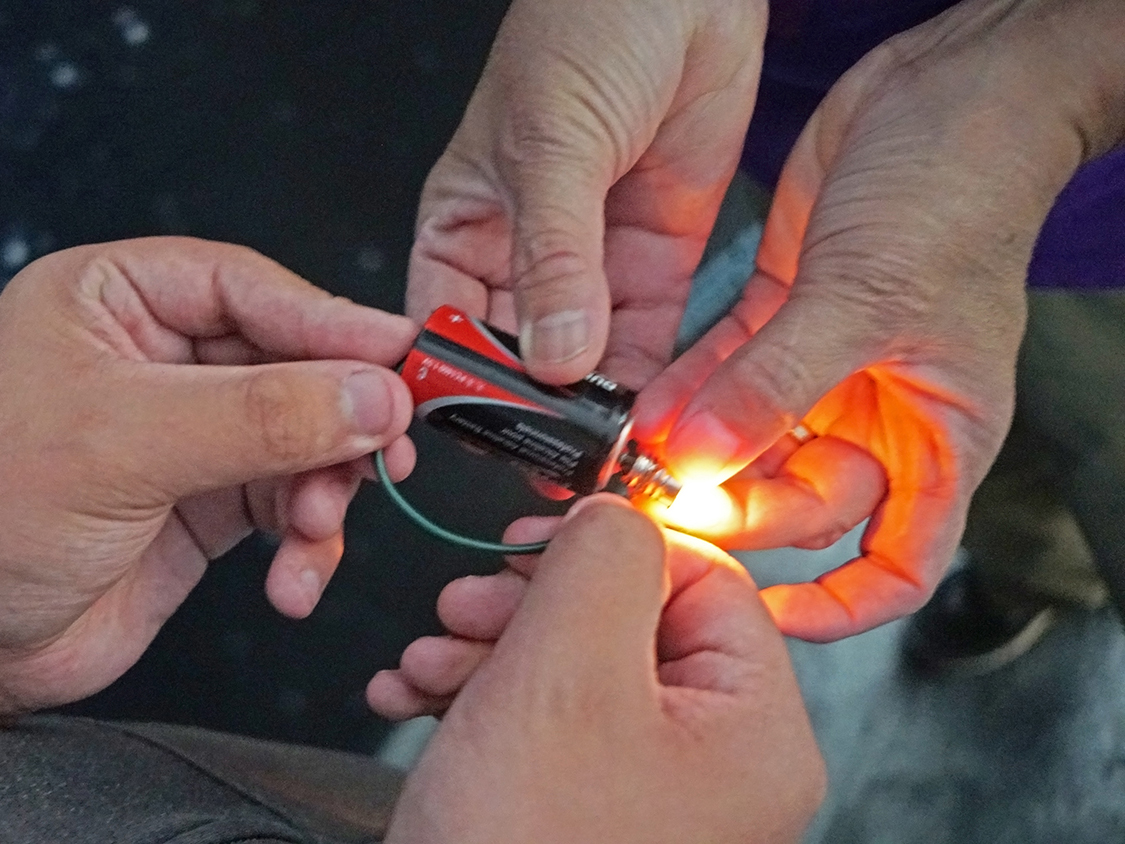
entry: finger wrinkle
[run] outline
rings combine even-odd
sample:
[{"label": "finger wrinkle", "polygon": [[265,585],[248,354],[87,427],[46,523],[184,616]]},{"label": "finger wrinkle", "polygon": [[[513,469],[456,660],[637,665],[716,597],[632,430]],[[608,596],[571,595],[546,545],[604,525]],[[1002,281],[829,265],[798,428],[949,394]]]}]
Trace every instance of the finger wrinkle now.
[{"label": "finger wrinkle", "polygon": [[[908,393],[953,409],[980,421],[990,421],[979,414],[977,407],[967,396],[948,388],[944,388],[930,380],[920,377],[911,377],[909,372],[887,365],[866,369],[866,374],[875,382],[895,393]],[[900,363],[887,361],[887,364]]]},{"label": "finger wrinkle", "polygon": [[713,575],[718,570],[708,565],[696,573],[682,580],[672,577],[672,586],[665,604],[666,609],[670,607],[675,601],[687,591],[697,586],[707,578]]},{"label": "finger wrinkle", "polygon": [[92,259],[80,273],[80,291],[83,296],[100,306],[102,316],[108,317],[109,325],[99,320],[87,326],[95,336],[120,354],[146,360],[155,358],[163,361],[189,363],[195,363],[193,345],[183,337],[181,333],[161,319],[142,289],[131,277],[124,264],[110,256],[101,255]]},{"label": "finger wrinkle", "polygon": [[[736,345],[740,346],[753,338],[755,334],[752,303],[747,298],[741,298],[728,313],[729,325],[733,325],[741,335],[741,341]],[[759,269],[758,271],[765,275],[770,275]]]},{"label": "finger wrinkle", "polygon": [[819,589],[842,609],[844,614],[853,625],[860,619],[852,608],[848,601],[833,587],[828,584],[832,571],[819,577],[809,585]]},{"label": "finger wrinkle", "polygon": [[658,313],[666,311],[678,312],[686,301],[690,288],[691,277],[687,276],[683,281],[674,283],[677,290],[681,295],[674,302],[667,299],[667,288],[647,285],[642,285],[638,288],[632,285],[625,289],[611,288],[611,302],[615,310],[627,310],[629,317],[643,313]]},{"label": "finger wrinkle", "polygon": [[[440,163],[450,168],[462,167],[474,178],[463,178],[456,181],[456,188],[445,186],[444,192],[435,191],[428,185],[423,199],[423,203],[441,206],[443,204],[456,208],[475,202],[491,210],[495,209],[497,204],[489,186],[496,184],[499,179],[498,175],[490,166],[493,162],[489,157],[478,155],[475,148],[471,150],[462,149],[461,139],[459,135],[453,138],[441,158]],[[447,213],[443,214],[427,214],[419,229],[419,234],[423,234],[430,227],[441,233],[455,227],[469,215]],[[444,222],[451,218],[457,221],[453,223]]]},{"label": "finger wrinkle", "polygon": [[225,334],[214,338],[195,338],[190,341],[193,359],[193,363],[205,365],[243,366],[265,363],[267,359],[263,351],[237,334]]},{"label": "finger wrinkle", "polygon": [[173,508],[172,513],[190,540],[195,549],[199,552],[204,561],[211,561],[211,555],[200,538],[193,529],[186,518],[185,519],[181,513],[178,506]]},{"label": "finger wrinkle", "polygon": [[804,475],[790,472],[787,475],[788,482],[792,485],[795,491],[812,499],[809,506],[815,506],[826,507],[828,503],[827,497],[822,492],[815,481]]},{"label": "finger wrinkle", "polygon": [[616,349],[607,354],[599,366],[599,371],[620,383],[635,390],[649,384],[666,366],[671,353],[663,355],[638,345],[634,345]]},{"label": "finger wrinkle", "polygon": [[892,558],[878,551],[867,551],[862,559],[867,561],[876,568],[884,572],[898,580],[906,583],[913,589],[919,592],[927,592],[927,586],[923,581],[911,573],[911,571]]}]

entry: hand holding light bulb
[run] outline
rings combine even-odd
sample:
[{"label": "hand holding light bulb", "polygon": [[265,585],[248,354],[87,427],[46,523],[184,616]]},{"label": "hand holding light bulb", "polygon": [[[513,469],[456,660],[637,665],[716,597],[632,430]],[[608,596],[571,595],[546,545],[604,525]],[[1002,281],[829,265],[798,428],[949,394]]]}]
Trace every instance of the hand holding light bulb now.
[{"label": "hand holding light bulb", "polygon": [[438,609],[450,635],[419,639],[404,652],[400,670],[379,673],[368,688],[369,701],[380,711],[396,719],[428,711],[446,714],[408,780],[386,839],[397,844],[609,841],[654,844],[689,841],[730,843],[797,841],[823,792],[824,770],[784,645],[744,568],[712,545],[658,529],[617,496],[596,495],[582,500],[564,520],[523,519],[510,528],[506,540],[521,542],[553,536],[542,556],[516,558],[502,574],[456,580],[442,593]]},{"label": "hand holding light bulb", "polygon": [[785,435],[746,469],[724,481],[721,476],[707,469],[684,475],[681,491],[671,503],[639,502],[641,509],[668,526],[708,540],[726,549],[757,550],[789,546],[810,549],[826,548],[838,540],[870,514],[885,494],[886,482],[882,467],[861,449],[845,441],[829,437],[816,437],[801,425]]}]

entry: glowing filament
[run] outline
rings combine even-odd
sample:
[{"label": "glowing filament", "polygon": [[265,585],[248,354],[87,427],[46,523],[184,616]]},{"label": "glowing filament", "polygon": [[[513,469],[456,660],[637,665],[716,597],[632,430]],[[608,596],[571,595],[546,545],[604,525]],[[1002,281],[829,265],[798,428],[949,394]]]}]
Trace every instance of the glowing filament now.
[{"label": "glowing filament", "polygon": [[715,484],[692,482],[688,482],[682,489],[671,504],[660,514],[660,518],[669,525],[689,533],[708,534],[725,533],[732,529],[736,520],[736,509],[729,493]]}]

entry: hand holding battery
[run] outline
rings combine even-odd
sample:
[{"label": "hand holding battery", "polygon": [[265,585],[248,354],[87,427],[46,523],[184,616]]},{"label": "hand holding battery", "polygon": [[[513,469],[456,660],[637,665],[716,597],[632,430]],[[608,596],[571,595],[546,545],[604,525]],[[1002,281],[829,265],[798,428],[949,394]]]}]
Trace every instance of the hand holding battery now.
[{"label": "hand holding battery", "polygon": [[[695,265],[740,152],[756,84],[765,24],[765,3],[682,2],[653,9],[647,1],[584,5],[581,9],[544,0],[516,0],[505,19],[484,74],[454,139],[431,173],[421,200],[407,296],[408,312],[421,322],[440,305],[452,304],[476,318],[520,335],[521,357],[531,376],[555,385],[579,381],[594,369],[633,388],[648,382],[667,365]],[[881,467],[867,467],[853,497],[829,475],[810,487],[801,455],[779,470],[764,497],[762,483],[745,495],[734,484],[729,519],[682,521],[683,512],[699,490],[696,484],[677,506],[683,527],[732,547],[823,544],[869,515],[881,496]],[[726,476],[707,476],[705,494],[723,496],[712,487]],[[848,466],[858,461],[854,448],[839,455]],[[772,290],[776,307],[788,290],[779,284]],[[817,444],[804,454],[823,453],[826,446]]]},{"label": "hand holding battery", "polygon": [[[881,467],[864,452],[846,442],[813,436],[803,425],[791,429],[744,470],[719,487],[723,476],[708,472],[685,475],[686,485],[668,472],[634,436],[633,393],[595,372],[576,384],[554,387],[532,379],[518,356],[517,339],[446,304],[431,313],[401,368],[419,417],[479,450],[518,466],[554,489],[581,495],[604,489],[618,491],[656,520],[730,548],[751,549],[785,546],[826,547],[872,512],[886,489]],[[388,495],[423,529],[454,544],[497,553],[534,553],[542,550],[542,542],[516,546],[460,535],[432,521],[406,501],[387,478],[380,456],[375,463]],[[706,454],[708,441],[696,442],[697,454]]]},{"label": "hand holding battery", "polygon": [[370,473],[369,452],[383,448],[392,475],[400,478],[411,470],[414,449],[404,435],[411,413],[410,393],[390,367],[404,355],[417,330],[413,322],[332,297],[249,249],[182,238],[154,238],[70,249],[42,258],[21,271],[0,294],[0,695],[0,712],[62,704],[96,692],[129,668],[214,559],[257,528],[274,531],[282,538],[265,586],[272,603],[289,616],[310,613],[341,556],[343,514],[362,477]]},{"label": "hand holding battery", "polygon": [[[428,668],[415,673],[433,690],[456,696],[404,789],[387,836],[388,844],[612,842],[767,842],[797,840],[822,795],[824,771],[783,643],[743,568],[713,547],[693,539],[671,540],[617,497],[597,496],[586,499],[561,525],[543,556],[512,561],[519,571],[452,583],[441,599],[444,618],[465,623],[460,650],[430,652]],[[369,686],[369,700],[389,715],[411,715],[417,707],[397,696],[402,671],[380,673]],[[536,536],[537,525],[529,523],[519,540]],[[449,683],[451,666],[457,666],[461,681]]]},{"label": "hand holding battery", "polygon": [[[741,150],[752,107],[765,31],[766,3],[643,2],[560,4],[551,0],[515,0],[505,18],[484,73],[453,140],[431,173],[421,199],[407,295],[407,311],[419,321],[447,302],[519,336],[530,374],[555,385],[576,381],[596,369],[634,389],[647,384],[667,367],[693,272]],[[806,331],[801,318],[784,320],[760,339],[760,351],[733,377],[706,377],[776,313],[789,294],[811,201],[821,182],[808,139],[803,154],[811,167],[791,167],[769,226],[762,269],[749,284],[743,304],[695,351],[642,394],[640,440],[653,443],[669,438],[673,473],[713,488],[784,438],[816,400],[804,358],[825,358],[833,375],[871,319],[863,314],[855,322],[828,307],[840,299],[829,287],[821,304],[810,302],[817,329]],[[823,545],[877,509],[888,477],[897,502],[910,494],[910,471],[890,478],[863,438],[830,436],[828,428],[815,428],[822,437],[780,460],[770,454],[725,487],[731,514],[720,530],[695,520],[687,527],[727,546]],[[825,589],[807,610],[770,592],[783,630],[816,639],[849,635],[919,605],[939,574],[938,557],[950,550],[957,519],[933,513],[947,522],[943,546],[929,542],[925,577],[915,577],[917,554],[905,547],[865,563],[879,585],[866,591],[861,577],[853,590],[865,597],[842,613]],[[721,455],[722,428],[690,430],[680,412],[700,389],[692,409],[711,404],[735,420],[733,455]],[[890,339],[899,335],[890,311],[882,315]],[[986,440],[994,439],[1002,413],[989,421]],[[836,383],[819,377],[815,389],[828,390]],[[816,343],[833,338],[836,342],[818,354]],[[715,414],[701,414],[696,421],[706,427]],[[892,469],[914,460],[903,452]],[[993,380],[984,390],[1004,394]],[[926,439],[920,428],[911,449]]]},{"label": "hand holding battery", "polygon": [[[681,486],[631,436],[635,394],[596,372],[573,384],[551,387],[532,378],[518,355],[518,339],[445,304],[430,314],[401,366],[402,377],[410,390],[418,417],[447,432],[474,449],[506,461],[562,491],[583,495],[606,489],[656,504],[674,499]],[[441,526],[413,507],[398,491],[387,474],[382,455],[376,455],[376,470],[390,499],[423,530],[453,544],[494,553],[535,553],[543,550],[543,543],[512,545],[464,535]]]},{"label": "hand holding battery", "polygon": [[521,354],[534,378],[553,384],[574,383],[596,369],[628,387],[639,388],[667,365],[691,278],[740,154],[757,87],[768,7],[766,0],[619,0],[609,3],[598,0],[514,0],[501,26],[486,66],[459,128],[426,182],[420,202],[407,296],[407,313],[421,322],[439,305],[450,304],[521,338]]}]

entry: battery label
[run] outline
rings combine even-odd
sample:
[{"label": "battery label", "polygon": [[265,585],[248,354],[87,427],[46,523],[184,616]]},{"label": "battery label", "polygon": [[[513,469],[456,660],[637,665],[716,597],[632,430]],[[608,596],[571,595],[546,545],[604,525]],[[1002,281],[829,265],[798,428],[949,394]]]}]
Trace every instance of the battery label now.
[{"label": "battery label", "polygon": [[483,324],[448,306],[434,312],[404,363],[402,373],[412,393],[418,416],[471,444],[501,456],[556,483],[581,493],[591,492],[603,485],[619,455],[629,428],[629,411],[634,396],[602,376],[563,387],[546,386],[530,379],[516,353],[517,339]]},{"label": "battery label", "polygon": [[441,427],[449,428],[463,439],[506,457],[519,465],[527,466],[553,481],[567,483],[573,478],[588,450],[549,433],[545,427],[559,422],[558,418],[548,416],[519,404],[467,396],[449,396],[432,399],[417,408],[419,417]]}]

